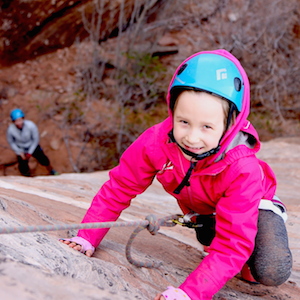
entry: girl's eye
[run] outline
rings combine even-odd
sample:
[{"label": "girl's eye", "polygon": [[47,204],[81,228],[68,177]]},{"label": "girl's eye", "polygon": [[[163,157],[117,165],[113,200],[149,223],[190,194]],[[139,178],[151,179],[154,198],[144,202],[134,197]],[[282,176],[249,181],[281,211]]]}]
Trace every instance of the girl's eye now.
[{"label": "girl's eye", "polygon": [[204,128],[207,129],[211,129],[212,127],[208,125],[204,125]]},{"label": "girl's eye", "polygon": [[188,122],[184,120],[179,121],[184,124],[188,124]]}]

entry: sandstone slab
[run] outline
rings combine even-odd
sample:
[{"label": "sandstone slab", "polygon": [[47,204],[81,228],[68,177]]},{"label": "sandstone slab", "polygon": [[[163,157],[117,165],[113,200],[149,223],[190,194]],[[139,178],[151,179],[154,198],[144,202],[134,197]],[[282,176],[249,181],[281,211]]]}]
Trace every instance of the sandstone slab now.
[{"label": "sandstone slab", "polygon": [[[152,269],[135,267],[128,262],[125,255],[125,247],[133,228],[129,227],[112,228],[97,250],[94,257],[88,258],[60,243],[57,238],[76,235],[76,230],[62,231],[7,234],[0,235],[0,299],[10,300],[55,299],[126,299],[153,299],[155,294],[165,289],[167,285],[178,286],[199,263],[203,257],[202,247],[198,244],[191,229],[176,226],[174,227],[162,227],[157,235],[152,236],[145,229],[136,238],[132,247],[132,256],[141,261],[149,261],[163,262],[159,268]],[[17,226],[56,224],[75,224],[80,222],[94,195],[102,184],[108,177],[108,172],[98,172],[87,174],[64,174],[57,176],[43,176],[31,178],[16,176],[0,176],[0,226]],[[251,285],[241,280],[239,275],[229,281],[226,285],[214,298],[220,300],[244,299],[249,300],[262,299],[279,300],[298,299],[300,290],[300,248],[299,244],[300,214],[297,185],[299,181],[300,145],[295,141],[279,139],[264,143],[259,156],[269,162],[278,176],[278,196],[284,200],[289,210],[287,226],[294,263],[292,275],[288,281],[279,287],[268,287],[261,285]],[[121,215],[121,220],[143,220],[149,213],[162,217],[179,212],[176,201],[162,190],[159,184],[156,180],[147,191],[132,201],[132,206]]]}]

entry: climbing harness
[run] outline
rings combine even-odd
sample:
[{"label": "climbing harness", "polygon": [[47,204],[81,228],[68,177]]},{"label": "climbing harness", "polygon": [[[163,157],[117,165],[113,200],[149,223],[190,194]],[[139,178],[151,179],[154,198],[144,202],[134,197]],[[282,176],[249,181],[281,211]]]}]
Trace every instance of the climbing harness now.
[{"label": "climbing harness", "polygon": [[[126,257],[129,262],[138,267],[157,268],[163,263],[151,262],[144,262],[138,261],[132,258],[131,251],[131,246],[136,235],[141,231],[146,228],[153,236],[157,233],[161,226],[173,227],[177,224],[185,225],[184,216],[178,215],[172,215],[162,218],[158,219],[155,215],[148,215],[145,220],[135,221],[113,222],[100,222],[92,223],[70,224],[41,225],[34,226],[0,227],[0,234],[24,233],[29,232],[38,232],[55,231],[64,230],[81,229],[104,228],[120,227],[131,226],[138,226],[133,232],[130,237],[126,246]],[[180,218],[184,218],[182,220],[183,222],[179,221]]]}]

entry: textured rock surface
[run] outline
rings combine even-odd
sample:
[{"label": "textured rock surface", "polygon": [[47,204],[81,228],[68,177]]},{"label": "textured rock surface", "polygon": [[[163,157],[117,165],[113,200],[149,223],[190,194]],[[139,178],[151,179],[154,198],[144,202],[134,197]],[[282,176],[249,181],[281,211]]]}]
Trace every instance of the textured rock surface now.
[{"label": "textured rock surface", "polygon": [[[120,1],[114,0],[113,1],[103,0],[101,2],[103,6],[98,5],[96,9],[93,0],[31,0],[27,1],[19,0],[3,1],[0,5],[0,15],[1,19],[0,34],[0,65],[9,65],[12,63],[29,59],[42,54],[51,52],[56,49],[67,47],[73,44],[76,38],[81,40],[89,35],[85,28],[83,22],[83,16],[89,21],[94,10],[102,11],[101,34],[98,38],[102,40],[108,37],[118,25],[120,9]],[[127,23],[132,12],[135,0],[127,0],[122,11],[123,15],[123,27]],[[143,0],[138,0],[139,5],[146,2]]]},{"label": "textured rock surface", "polygon": [[[130,264],[125,258],[125,247],[133,228],[129,227],[112,228],[92,259],[88,258],[58,242],[58,238],[74,235],[77,231],[67,231],[24,233],[0,235],[0,299],[12,300],[51,299],[112,299],[121,300],[132,299],[151,300],[157,292],[164,290],[168,284],[178,286],[202,259],[202,248],[195,240],[193,231],[179,226],[169,228],[163,226],[156,236],[152,236],[145,230],[138,235],[133,244],[132,251],[133,257],[142,261],[151,260],[164,262],[159,269],[137,268]],[[92,198],[100,186],[108,177],[107,171],[88,174],[63,174],[55,177],[43,176],[32,178],[13,176],[0,177],[0,226],[42,225],[46,224],[79,223]],[[279,287],[268,287],[261,285],[251,285],[240,280],[239,274],[234,278],[216,295],[214,299],[223,300],[243,299],[247,300],[264,299],[276,299],[280,300],[297,299],[300,291],[300,253],[299,248],[300,208],[297,191],[300,173],[300,146],[297,140],[284,140],[280,139],[264,143],[260,156],[271,164],[278,176],[278,196],[285,200],[289,211],[287,226],[294,263],[292,275],[288,281]],[[142,195],[133,200],[131,207],[122,214],[121,220],[141,220],[151,212],[160,217],[179,212],[176,202],[161,189],[159,183],[155,183]]]}]

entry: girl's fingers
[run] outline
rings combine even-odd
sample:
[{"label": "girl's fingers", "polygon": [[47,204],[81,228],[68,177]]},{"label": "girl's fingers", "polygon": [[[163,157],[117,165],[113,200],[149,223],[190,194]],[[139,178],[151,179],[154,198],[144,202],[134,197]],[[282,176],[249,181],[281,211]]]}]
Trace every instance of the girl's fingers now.
[{"label": "girl's fingers", "polygon": [[[72,243],[68,245],[73,248],[75,250],[80,251],[82,246],[78,244],[74,243]],[[73,244],[75,245],[72,245]]]},{"label": "girl's fingers", "polygon": [[61,242],[67,245],[75,250],[80,251],[82,246],[81,245],[74,242],[69,241],[65,240],[58,240]]},{"label": "girl's fingers", "polygon": [[163,297],[160,293],[156,295],[154,299],[155,300],[165,300],[165,299],[164,295]]},{"label": "girl's fingers", "polygon": [[91,257],[93,254],[93,250],[87,250],[85,253],[86,256]]},{"label": "girl's fingers", "polygon": [[68,245],[69,244],[72,242],[66,240],[60,239],[59,241]]}]

